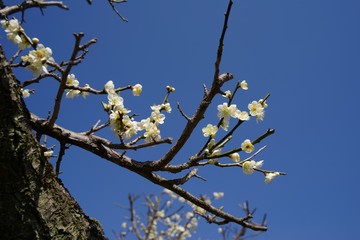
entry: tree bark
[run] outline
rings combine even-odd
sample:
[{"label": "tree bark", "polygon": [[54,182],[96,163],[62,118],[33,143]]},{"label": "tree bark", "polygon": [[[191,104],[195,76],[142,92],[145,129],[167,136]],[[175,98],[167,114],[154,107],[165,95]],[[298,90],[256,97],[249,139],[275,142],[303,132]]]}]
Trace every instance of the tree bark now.
[{"label": "tree bark", "polygon": [[55,175],[52,166],[43,155],[43,150],[34,135],[29,121],[30,115],[21,97],[21,91],[0,45],[0,151],[0,239],[95,239],[106,239],[99,223],[85,214],[60,181]]}]

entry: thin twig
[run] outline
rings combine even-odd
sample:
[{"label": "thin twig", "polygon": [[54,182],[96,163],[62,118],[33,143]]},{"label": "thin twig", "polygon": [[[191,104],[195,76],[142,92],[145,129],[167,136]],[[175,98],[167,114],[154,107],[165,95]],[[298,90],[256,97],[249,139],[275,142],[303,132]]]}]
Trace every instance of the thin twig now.
[{"label": "thin twig", "polygon": [[128,20],[122,16],[116,8],[114,4],[114,2],[117,3],[127,2],[123,0],[122,1],[116,2],[113,0],[108,0],[108,2],[117,15],[125,22],[128,22]]},{"label": "thin twig", "polygon": [[188,121],[192,120],[185,114],[181,108],[180,104],[181,103],[177,102],[177,107],[182,116]]}]

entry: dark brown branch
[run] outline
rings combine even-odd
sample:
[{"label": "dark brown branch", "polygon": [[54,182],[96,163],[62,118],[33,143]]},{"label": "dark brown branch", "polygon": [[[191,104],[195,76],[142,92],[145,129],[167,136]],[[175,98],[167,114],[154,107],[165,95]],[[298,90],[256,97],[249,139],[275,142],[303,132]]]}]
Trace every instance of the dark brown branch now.
[{"label": "dark brown branch", "polygon": [[166,143],[171,144],[172,142],[172,138],[165,138],[167,139],[162,139],[160,140],[147,143],[145,143],[137,145],[121,144],[110,144],[109,147],[115,149],[131,150],[135,150],[148,147],[157,145]]},{"label": "dark brown branch", "polygon": [[181,108],[179,101],[178,103],[177,101],[177,107],[181,115],[188,121],[192,120],[185,114]]},{"label": "dark brown branch", "polygon": [[90,130],[84,133],[85,135],[89,135],[94,133],[110,125],[110,122],[109,121],[106,123],[99,126],[98,126],[100,122],[100,120],[98,120],[94,126],[92,126]]},{"label": "dark brown branch", "polygon": [[[69,64],[63,72],[62,71],[61,81],[55,100],[55,102],[52,114],[53,114],[49,121],[50,127],[52,124],[53,126],[56,121],[58,117],[60,109],[61,102],[63,95],[64,92],[66,88],[66,84],[68,76],[73,66],[73,64]],[[72,54],[70,58],[70,62],[73,62],[76,58],[79,51],[84,51],[84,50],[83,46],[80,46],[80,44],[81,40],[84,35],[83,33],[78,33],[80,34],[74,34],[75,38],[75,45]]]},{"label": "dark brown branch", "polygon": [[61,164],[63,157],[65,154],[65,150],[67,149],[66,144],[61,142],[60,145],[59,155],[56,163],[55,173],[57,177],[58,177],[61,172],[60,171]]},{"label": "dark brown branch", "polygon": [[188,181],[193,177],[197,176],[198,169],[196,168],[193,169],[183,177],[182,178],[174,179],[167,181],[171,184],[180,185],[182,185]]},{"label": "dark brown branch", "polygon": [[41,80],[45,78],[50,77],[54,78],[56,81],[61,82],[61,78],[58,75],[54,73],[46,73],[42,74],[37,77],[36,77],[33,79],[26,81],[25,81],[19,85],[22,87],[25,87],[30,85],[34,83],[39,83],[40,81]]},{"label": "dark brown branch", "polygon": [[19,12],[23,12],[28,9],[31,8],[44,8],[52,6],[55,6],[66,10],[70,9],[60,1],[45,1],[28,0],[26,1],[25,1],[21,4],[19,4],[11,6],[7,6],[1,9],[0,12],[0,18],[2,19],[12,14],[18,13]]},{"label": "dark brown branch", "polygon": [[218,50],[215,65],[215,71],[213,80],[212,85],[210,90],[206,92],[204,97],[194,115],[190,119],[187,123],[180,136],[176,143],[172,147],[162,158],[154,162],[152,166],[154,170],[158,170],[170,163],[170,162],[185,144],[198,124],[204,117],[207,109],[215,95],[219,93],[222,85],[233,78],[233,75],[229,73],[226,73],[219,75],[219,68],[221,61],[224,40],[232,5],[232,0],[230,0],[228,4],[227,10],[225,14],[225,18],[221,36],[219,42]]},{"label": "dark brown branch", "polygon": [[217,51],[217,55],[215,63],[215,66],[214,79],[217,79],[219,75],[220,71],[220,66],[222,57],[224,42],[225,37],[228,25],[228,22],[232,6],[233,2],[232,0],[229,0],[228,6],[226,11],[225,13],[225,17],[222,30],[221,36],[219,40],[218,50]]},{"label": "dark brown branch", "polygon": [[45,134],[61,142],[68,143],[77,146],[113,163],[136,173],[156,184],[166,188],[176,193],[187,200],[196,205],[224,220],[228,222],[233,222],[252,229],[260,231],[267,231],[266,227],[247,222],[247,218],[238,218],[231,215],[216,208],[202,200],[192,195],[183,189],[156,174],[152,173],[148,162],[143,163],[130,158],[117,152],[109,147],[110,141],[94,135],[88,135],[76,133],[61,127],[55,124],[52,127],[45,119],[41,119],[35,115],[31,113],[31,121],[33,129],[38,132]]}]

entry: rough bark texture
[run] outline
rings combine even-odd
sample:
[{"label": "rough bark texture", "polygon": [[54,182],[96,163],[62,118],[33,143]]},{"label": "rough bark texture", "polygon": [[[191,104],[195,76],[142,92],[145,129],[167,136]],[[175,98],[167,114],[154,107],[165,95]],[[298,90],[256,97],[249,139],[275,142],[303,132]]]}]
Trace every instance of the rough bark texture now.
[{"label": "rough bark texture", "polygon": [[0,161],[0,239],[106,239],[98,222],[86,216],[76,202],[53,173],[52,165],[44,158],[39,144],[34,137],[29,121],[29,114],[20,95],[20,89],[0,45]]}]

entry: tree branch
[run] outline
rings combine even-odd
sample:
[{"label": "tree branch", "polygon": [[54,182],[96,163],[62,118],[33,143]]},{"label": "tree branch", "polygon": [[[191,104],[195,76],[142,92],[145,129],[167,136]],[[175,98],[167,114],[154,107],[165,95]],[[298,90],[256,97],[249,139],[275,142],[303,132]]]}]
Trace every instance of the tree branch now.
[{"label": "tree branch", "polygon": [[233,78],[233,75],[229,73],[226,73],[219,75],[219,68],[221,61],[222,54],[223,48],[223,44],[226,32],[228,21],[230,14],[233,1],[230,0],[228,4],[227,10],[225,14],[225,18],[221,36],[220,38],[215,65],[215,71],[211,89],[205,93],[204,97],[193,116],[190,118],[177,141],[167,153],[160,159],[154,162],[152,166],[154,170],[158,170],[162,168],[168,164],[182,148],[189,138],[197,125],[204,117],[207,109],[215,95],[219,93],[222,85]]},{"label": "tree branch", "polygon": [[8,16],[12,14],[14,14],[18,12],[23,12],[27,9],[32,8],[44,8],[52,6],[55,6],[65,10],[66,10],[70,9],[60,1],[45,1],[28,0],[26,1],[25,1],[21,4],[19,4],[11,6],[7,6],[1,9],[0,12],[0,19],[3,19]]}]

